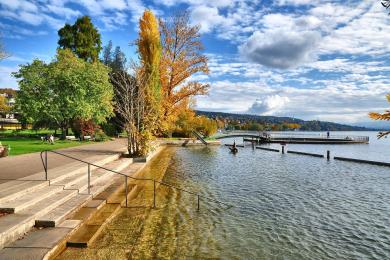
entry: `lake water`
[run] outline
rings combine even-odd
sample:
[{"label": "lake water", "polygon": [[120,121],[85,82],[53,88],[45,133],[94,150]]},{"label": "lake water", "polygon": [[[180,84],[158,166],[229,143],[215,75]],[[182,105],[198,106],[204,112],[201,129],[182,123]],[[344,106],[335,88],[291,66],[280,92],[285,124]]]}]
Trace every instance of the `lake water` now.
[{"label": "lake water", "polygon": [[[111,222],[89,249],[73,249],[64,251],[63,258],[77,257],[81,258],[130,259],[269,259],[390,259],[390,168],[349,162],[337,161],[298,155],[277,153],[260,150],[252,150],[250,146],[239,148],[239,154],[230,154],[226,146],[215,147],[169,148],[150,165],[148,174],[153,176],[165,171],[164,181],[198,193],[204,196],[235,205],[231,208],[201,199],[200,212],[196,212],[196,198],[188,194],[163,187],[158,188],[157,210],[144,207],[125,209]],[[375,133],[369,133],[370,145],[288,145],[288,149],[323,153],[330,149],[333,155],[390,162],[390,139],[376,140]],[[150,205],[151,191],[149,187],[133,202],[134,206]],[[223,140],[229,144],[234,140]],[[357,135],[366,135],[360,131]],[[236,142],[243,142],[238,137]]]}]

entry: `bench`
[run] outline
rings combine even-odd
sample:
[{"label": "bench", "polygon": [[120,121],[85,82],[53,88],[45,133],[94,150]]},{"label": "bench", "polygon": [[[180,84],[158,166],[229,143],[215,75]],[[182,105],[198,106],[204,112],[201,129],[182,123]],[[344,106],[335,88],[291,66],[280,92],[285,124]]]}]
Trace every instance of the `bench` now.
[{"label": "bench", "polygon": [[80,140],[78,139],[74,136],[66,136],[65,138],[66,140],[75,141]]}]

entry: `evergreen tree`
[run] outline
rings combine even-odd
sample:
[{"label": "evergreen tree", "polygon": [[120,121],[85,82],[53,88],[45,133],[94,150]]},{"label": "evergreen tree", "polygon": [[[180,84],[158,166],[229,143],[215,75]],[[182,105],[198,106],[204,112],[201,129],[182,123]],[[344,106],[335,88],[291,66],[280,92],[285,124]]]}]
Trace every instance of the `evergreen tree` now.
[{"label": "evergreen tree", "polygon": [[111,67],[113,71],[125,71],[126,69],[126,64],[127,60],[124,53],[121,50],[119,46],[117,46],[114,51],[113,56]]},{"label": "evergreen tree", "polygon": [[112,60],[112,49],[113,45],[111,39],[108,44],[103,48],[103,52],[102,63],[106,65],[107,66],[111,66]]},{"label": "evergreen tree", "polygon": [[101,45],[101,38],[100,34],[91,21],[90,17],[86,16],[77,19],[74,25],[67,24],[57,32],[60,38],[58,42],[59,48],[72,50],[78,57],[83,59],[89,62],[93,62],[97,61],[100,52],[102,48]]}]

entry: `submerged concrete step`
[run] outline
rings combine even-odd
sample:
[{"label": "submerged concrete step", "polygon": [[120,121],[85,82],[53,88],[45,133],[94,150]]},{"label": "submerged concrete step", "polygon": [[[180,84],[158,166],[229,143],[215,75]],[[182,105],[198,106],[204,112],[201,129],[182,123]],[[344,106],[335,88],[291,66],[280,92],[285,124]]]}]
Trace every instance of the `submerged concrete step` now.
[{"label": "submerged concrete step", "polygon": [[42,188],[45,187],[49,186],[49,182],[47,181],[13,181],[10,183],[5,183],[9,185],[6,189],[5,187],[0,189],[0,204],[6,201],[12,200],[21,197],[25,194]]},{"label": "submerged concrete step", "polygon": [[53,227],[58,226],[58,224],[62,222],[67,216],[80,207],[89,199],[93,197],[91,195],[77,194],[77,195],[68,200],[54,209],[42,216],[35,220],[35,226],[38,227]]},{"label": "submerged concrete step", "polygon": [[86,247],[94,241],[103,229],[103,228],[116,214],[121,207],[120,204],[105,204],[103,207],[96,211],[92,218],[91,218],[84,224],[68,239],[67,244],[68,247]]},{"label": "submerged concrete step", "polygon": [[16,213],[28,207],[32,206],[36,203],[52,195],[53,194],[63,190],[63,186],[47,186],[35,191],[33,191],[25,194],[18,198],[5,201],[1,203],[0,204],[0,212],[12,213]]}]

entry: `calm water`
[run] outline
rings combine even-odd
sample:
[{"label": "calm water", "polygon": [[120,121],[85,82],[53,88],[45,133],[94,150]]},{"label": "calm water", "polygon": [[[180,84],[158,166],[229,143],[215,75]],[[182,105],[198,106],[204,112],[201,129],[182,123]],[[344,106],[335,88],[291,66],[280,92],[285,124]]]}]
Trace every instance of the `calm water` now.
[{"label": "calm water", "polygon": [[[323,159],[289,154],[281,154],[260,150],[252,150],[250,146],[240,149],[237,155],[230,154],[225,146],[219,147],[170,148],[154,161],[148,170],[151,176],[166,171],[164,181],[198,192],[205,196],[232,204],[236,207],[228,209],[218,204],[201,201],[201,212],[196,212],[196,199],[190,195],[160,187],[156,211],[145,208],[124,209],[108,226],[93,246],[86,250],[74,249],[64,252],[63,258],[78,257],[87,259],[91,257],[111,259],[157,259],[161,258],[232,259],[390,259],[390,168]],[[371,145],[333,146],[329,147],[322,145],[315,146],[301,145],[294,146],[294,150],[307,151],[332,150],[336,155],[389,161],[389,140],[376,141],[372,139]],[[133,202],[134,206],[146,205],[152,196],[149,188]]]}]

